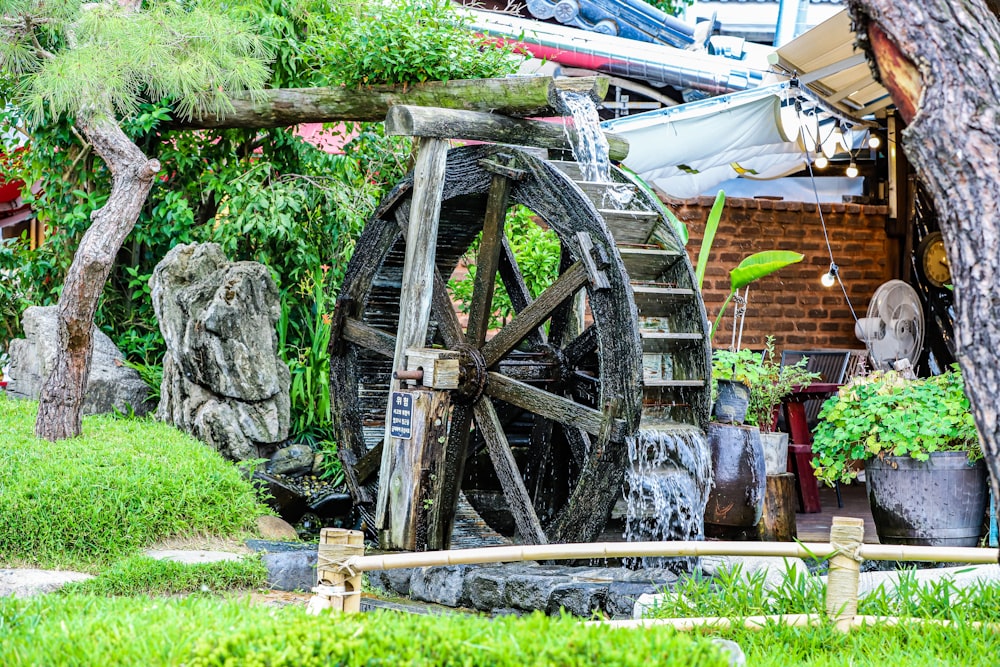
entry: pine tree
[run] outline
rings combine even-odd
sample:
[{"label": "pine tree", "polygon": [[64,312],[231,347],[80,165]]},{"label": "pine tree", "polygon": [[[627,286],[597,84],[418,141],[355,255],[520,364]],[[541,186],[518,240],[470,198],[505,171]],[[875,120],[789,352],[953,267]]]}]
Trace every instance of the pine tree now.
[{"label": "pine tree", "polygon": [[122,131],[119,120],[136,113],[141,102],[170,99],[178,116],[191,118],[205,112],[219,113],[227,108],[229,91],[259,91],[268,77],[269,47],[245,23],[225,13],[222,3],[125,0],[84,3],[74,0],[0,0],[0,71],[17,82],[17,103],[34,123],[59,114],[71,114],[76,127],[110,171],[113,183],[106,204],[92,214],[92,221],[76,251],[59,300],[59,349],[54,368],[41,390],[36,436],[52,440],[73,437],[81,433],[81,409],[90,368],[94,312],[118,251],[134,225],[161,166],[146,156]]}]

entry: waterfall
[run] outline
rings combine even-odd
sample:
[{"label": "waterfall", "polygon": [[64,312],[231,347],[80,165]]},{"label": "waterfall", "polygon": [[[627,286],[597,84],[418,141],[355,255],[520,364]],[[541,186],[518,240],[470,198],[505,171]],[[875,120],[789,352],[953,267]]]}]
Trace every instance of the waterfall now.
[{"label": "waterfall", "polygon": [[[711,458],[708,442],[701,430],[693,426],[672,424],[659,430],[643,429],[628,441],[630,467],[626,470],[625,493],[627,511],[625,541],[701,540],[704,536],[704,513],[711,484]],[[627,561],[629,567],[653,568],[662,567],[680,573],[692,573],[697,566],[697,558],[670,558],[648,557]]]},{"label": "waterfall", "polygon": [[[596,105],[590,94],[585,92],[560,90],[558,93],[561,104],[561,112],[572,118],[575,135],[569,131],[570,125],[564,126],[569,144],[581,171],[581,180],[594,183],[612,184],[608,142],[601,127]],[[632,189],[626,186],[616,187],[612,186],[605,190],[608,208],[624,209],[633,197]]]}]

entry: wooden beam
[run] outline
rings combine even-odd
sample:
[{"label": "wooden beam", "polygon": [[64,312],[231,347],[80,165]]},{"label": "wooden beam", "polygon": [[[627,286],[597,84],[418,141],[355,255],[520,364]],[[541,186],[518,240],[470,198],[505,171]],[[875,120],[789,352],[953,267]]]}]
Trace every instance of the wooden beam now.
[{"label": "wooden beam", "polygon": [[[576,136],[576,130],[557,123],[512,118],[494,113],[452,110],[439,108],[398,105],[389,109],[385,119],[386,134],[454,139],[462,139],[566,150],[572,148],[566,135]],[[624,160],[628,153],[628,143],[623,137],[605,132],[609,145],[609,158],[616,161]]]},{"label": "wooden beam", "polygon": [[221,129],[230,128],[261,129],[291,126],[304,123],[351,121],[383,121],[390,107],[403,104],[488,112],[492,111],[511,116],[529,116],[553,112],[557,108],[555,91],[565,89],[588,92],[597,100],[603,100],[608,91],[608,80],[604,77],[580,77],[560,79],[549,77],[511,77],[499,79],[483,79],[349,88],[345,87],[328,87],[266,90],[252,95],[236,95],[231,98],[232,109],[217,114],[205,113],[196,118],[184,120],[178,119],[166,124],[166,129]]}]

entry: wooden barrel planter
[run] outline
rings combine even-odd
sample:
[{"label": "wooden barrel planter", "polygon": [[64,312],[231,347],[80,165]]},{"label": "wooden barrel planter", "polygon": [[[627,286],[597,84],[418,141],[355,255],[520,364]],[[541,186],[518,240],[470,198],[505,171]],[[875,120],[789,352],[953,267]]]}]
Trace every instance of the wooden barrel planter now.
[{"label": "wooden barrel planter", "polygon": [[866,461],[866,485],[876,530],[881,543],[923,546],[973,547],[977,545],[988,500],[987,471],[983,459],[970,464],[966,452],[934,452],[926,462],[907,457],[887,456]]},{"label": "wooden barrel planter", "polygon": [[708,437],[712,460],[713,480],[705,515],[706,533],[710,532],[709,525],[739,528],[751,528],[757,525],[762,515],[766,486],[766,474],[764,457],[759,431],[756,427],[738,426],[713,422],[708,425]]}]

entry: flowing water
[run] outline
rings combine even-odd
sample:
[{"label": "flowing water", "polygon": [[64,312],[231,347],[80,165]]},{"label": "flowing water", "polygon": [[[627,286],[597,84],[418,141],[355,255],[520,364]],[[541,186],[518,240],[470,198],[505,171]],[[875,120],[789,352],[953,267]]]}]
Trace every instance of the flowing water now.
[{"label": "flowing water", "polygon": [[[609,146],[600,124],[600,120],[595,102],[588,93],[562,90],[558,92],[561,104],[561,111],[572,118],[572,128],[577,132],[571,133],[569,124],[564,126],[574,156],[580,168],[582,180],[587,182],[612,184],[611,165],[609,157]],[[633,197],[631,188],[624,186],[607,188],[608,202],[601,202],[610,208],[624,209]]]},{"label": "flowing water", "polygon": [[[704,536],[704,514],[711,482],[711,458],[708,442],[701,430],[693,426],[673,424],[660,430],[644,429],[628,441],[631,466],[626,470],[625,495],[627,509],[625,541],[680,541],[701,540]],[[628,567],[666,568],[678,573],[691,572],[697,567],[697,558],[671,558],[648,557],[639,559],[629,559]]]}]

